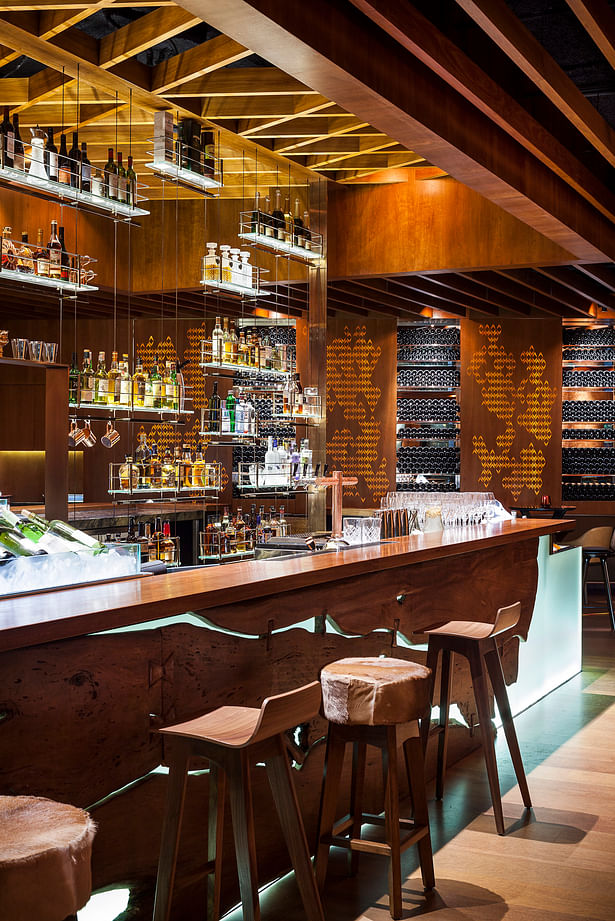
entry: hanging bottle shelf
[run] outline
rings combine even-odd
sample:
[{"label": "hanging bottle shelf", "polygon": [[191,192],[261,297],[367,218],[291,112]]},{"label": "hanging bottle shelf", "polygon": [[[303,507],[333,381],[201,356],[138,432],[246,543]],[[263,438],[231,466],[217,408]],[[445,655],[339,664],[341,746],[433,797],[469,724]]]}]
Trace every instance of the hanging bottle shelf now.
[{"label": "hanging bottle shelf", "polygon": [[[96,276],[88,266],[97,261],[90,257],[66,252],[56,237],[55,247],[34,245],[28,242],[14,240],[9,237],[10,228],[6,228],[2,235],[2,256],[0,266],[0,280],[33,285],[73,293],[98,291],[98,287],[89,284]],[[57,229],[56,222],[52,222],[52,235]]]},{"label": "hanging bottle shelf", "polygon": [[203,494],[220,492],[221,468],[219,462],[196,462],[187,464],[183,461],[161,462],[159,468],[153,472],[149,464],[143,465],[129,458],[123,463],[110,463],[109,468],[109,495],[124,496],[135,498],[159,496],[167,498],[171,496],[197,496]]},{"label": "hanging bottle shelf", "polygon": [[159,177],[170,180],[186,188],[209,194],[223,187],[223,160],[215,155],[215,146],[213,132],[191,119],[183,119],[179,125],[174,125],[171,112],[156,112],[154,119],[154,138],[150,139],[154,150],[149,152],[153,160],[145,165]]},{"label": "hanging bottle shelf", "polygon": [[284,222],[278,221],[270,214],[257,210],[240,213],[240,229],[239,238],[248,242],[261,250],[289,256],[300,261],[311,262],[321,258],[323,250],[323,240],[322,235],[304,226],[292,224],[288,221]]}]

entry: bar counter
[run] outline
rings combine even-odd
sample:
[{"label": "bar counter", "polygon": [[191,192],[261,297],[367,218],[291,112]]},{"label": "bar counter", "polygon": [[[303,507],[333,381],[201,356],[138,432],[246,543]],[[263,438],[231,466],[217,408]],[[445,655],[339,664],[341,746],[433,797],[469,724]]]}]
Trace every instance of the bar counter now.
[{"label": "bar counter", "polygon": [[[259,706],[264,698],[313,681],[325,664],[346,656],[389,655],[425,663],[425,647],[418,635],[427,625],[452,619],[493,621],[498,607],[521,601],[520,635],[529,642],[502,635],[502,662],[512,698],[528,676],[534,701],[580,668],[580,549],[551,554],[551,536],[572,526],[572,522],[530,519],[423,534],[365,547],[286,560],[255,561],[41,593],[0,601],[0,794],[37,794],[89,808],[98,825],[93,858],[93,887],[126,886],[131,889],[131,921],[150,920],[166,788],[165,741],[155,728],[194,717],[223,705]],[[190,775],[173,921],[200,920],[205,897],[202,857],[208,798],[207,770]],[[320,716],[295,734],[296,783],[308,837],[314,839],[323,766],[325,724]],[[263,770],[253,771],[256,831],[261,883],[283,872],[289,861],[279,830],[271,819],[272,805]],[[463,716],[451,728],[448,760],[455,761],[479,744],[469,671],[460,661],[454,667],[452,697]],[[381,811],[381,763],[375,751],[368,757],[365,806],[371,812]],[[237,900],[236,881],[233,872],[222,877],[224,909]],[[234,866],[230,820],[226,824],[223,866]],[[525,687],[515,709],[528,704]],[[572,654],[563,662],[561,649],[570,646]],[[431,754],[426,771],[434,773]]]}]

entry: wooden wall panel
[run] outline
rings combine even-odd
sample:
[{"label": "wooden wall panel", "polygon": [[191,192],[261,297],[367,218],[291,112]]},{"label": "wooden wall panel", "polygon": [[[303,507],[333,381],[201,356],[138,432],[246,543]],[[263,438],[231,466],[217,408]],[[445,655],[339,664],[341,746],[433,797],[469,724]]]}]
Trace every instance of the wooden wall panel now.
[{"label": "wooden wall panel", "polygon": [[542,495],[549,494],[553,504],[560,504],[561,497],[561,323],[555,320],[502,320],[492,323],[479,323],[468,320],[461,320],[461,490],[490,490],[506,505],[539,505]]},{"label": "wooden wall panel", "polygon": [[344,490],[344,506],[349,507],[379,507],[381,496],[395,485],[396,350],[396,320],[392,318],[367,319],[358,321],[350,315],[338,314],[327,326],[327,460],[330,470],[341,469],[347,475],[358,476],[358,485]]},{"label": "wooden wall panel", "polygon": [[416,170],[405,170],[405,181],[392,184],[343,188],[332,185],[329,195],[329,234],[328,273],[331,280],[338,278],[494,267],[570,263],[571,257],[567,252],[471,189],[449,177],[419,180]]}]

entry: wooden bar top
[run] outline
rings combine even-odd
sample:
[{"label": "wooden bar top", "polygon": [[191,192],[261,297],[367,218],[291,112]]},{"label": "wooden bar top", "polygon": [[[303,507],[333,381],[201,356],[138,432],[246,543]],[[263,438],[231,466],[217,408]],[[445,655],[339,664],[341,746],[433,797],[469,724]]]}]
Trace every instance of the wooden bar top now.
[{"label": "wooden bar top", "polygon": [[35,645],[139,623],[192,611],[199,611],[337,581],[376,572],[474,552],[568,530],[574,526],[574,522],[562,520],[522,519],[495,524],[463,527],[399,538],[379,544],[291,559],[249,561],[138,579],[75,587],[0,600],[0,651]]}]

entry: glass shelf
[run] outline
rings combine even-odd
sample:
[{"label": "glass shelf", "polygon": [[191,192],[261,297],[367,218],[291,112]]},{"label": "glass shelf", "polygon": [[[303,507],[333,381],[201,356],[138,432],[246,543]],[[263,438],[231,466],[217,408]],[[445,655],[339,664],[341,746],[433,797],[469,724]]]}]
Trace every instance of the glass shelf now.
[{"label": "glass shelf", "polygon": [[142,407],[112,403],[107,404],[101,403],[82,403],[76,404],[69,404],[69,412],[86,410],[89,412],[104,410],[113,414],[120,412],[124,412],[129,414],[130,419],[133,413],[146,415],[171,416],[176,417],[182,414],[191,414],[192,411],[184,409],[184,410],[165,408]]},{"label": "glass shelf", "polygon": [[44,195],[58,201],[86,205],[103,213],[128,219],[135,217],[149,215],[150,211],[121,202],[105,198],[52,180],[39,178],[31,175],[27,172],[0,165],[0,181],[24,191],[29,191]]},{"label": "glass shelf", "polygon": [[293,372],[280,370],[257,368],[233,363],[209,361],[199,362],[199,367],[217,370],[231,371],[234,373],[243,372],[255,375],[271,375],[283,379],[287,379]]},{"label": "glass shelf", "polygon": [[400,393],[435,392],[444,393],[456,393],[460,388],[460,384],[455,387],[445,386],[438,387],[438,386],[418,386],[406,386],[397,388],[397,392]]},{"label": "glass shelf", "polygon": [[562,473],[562,477],[570,477],[586,479],[587,478],[600,478],[615,477],[615,471],[610,473]]},{"label": "glass shelf", "polygon": [[25,273],[12,269],[0,268],[0,281],[4,280],[16,283],[23,283],[39,287],[51,288],[60,291],[66,291],[74,294],[84,292],[95,292],[99,290],[98,287],[86,284],[80,284],[61,279],[51,278],[30,273]]},{"label": "glass shelf", "polygon": [[272,292],[266,289],[243,286],[232,282],[224,281],[220,279],[201,279],[200,284],[207,287],[236,296],[240,296],[254,298],[270,296]]},{"label": "glass shelf", "polygon": [[220,190],[223,186],[223,179],[217,180],[216,178],[183,168],[174,163],[167,160],[154,159],[153,161],[145,164],[145,166],[157,175],[174,181],[183,186],[210,194],[214,190]]},{"label": "glass shelf", "polygon": [[166,496],[173,495],[187,494],[215,493],[219,492],[218,486],[205,487],[193,486],[189,487],[158,487],[154,488],[136,487],[132,490],[119,488],[111,488],[107,490],[110,495],[116,495],[136,497],[145,496],[162,495]]}]

